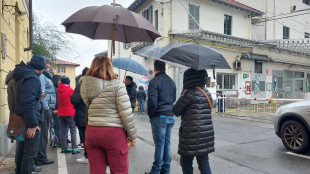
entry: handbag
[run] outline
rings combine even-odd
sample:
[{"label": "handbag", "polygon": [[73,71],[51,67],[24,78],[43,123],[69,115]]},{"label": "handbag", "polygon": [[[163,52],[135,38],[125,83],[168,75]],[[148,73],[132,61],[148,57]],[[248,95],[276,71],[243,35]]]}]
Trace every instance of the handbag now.
[{"label": "handbag", "polygon": [[19,141],[24,141],[26,136],[26,128],[24,120],[22,116],[15,114],[17,113],[12,113],[10,114],[9,123],[7,129],[7,137],[12,138],[10,139],[15,139]]},{"label": "handbag", "polygon": [[213,109],[212,103],[209,97],[204,90],[203,90],[198,86],[196,86],[196,89],[200,90],[204,95],[208,101],[209,105],[211,109],[211,113],[212,111],[212,107]]}]

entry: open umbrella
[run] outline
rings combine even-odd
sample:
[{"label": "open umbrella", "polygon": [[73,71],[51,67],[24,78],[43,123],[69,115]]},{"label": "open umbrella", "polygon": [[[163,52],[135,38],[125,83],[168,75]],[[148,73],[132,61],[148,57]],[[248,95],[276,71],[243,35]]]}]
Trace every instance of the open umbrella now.
[{"label": "open umbrella", "polygon": [[160,60],[166,62],[168,65],[181,68],[183,69],[187,69],[189,67],[172,62],[165,60],[160,59],[161,54],[163,47],[159,46],[146,46],[134,52],[134,54],[145,58],[156,60]]},{"label": "open umbrella", "polygon": [[116,68],[122,69],[130,72],[137,73],[135,74],[147,75],[147,70],[139,63],[134,60],[133,60],[129,58],[114,58],[112,62],[113,66]]},{"label": "open umbrella", "polygon": [[135,42],[154,42],[157,38],[162,36],[159,33],[149,21],[142,16],[127,9],[122,7],[118,7],[107,5],[101,6],[92,6],[84,8],[78,11],[72,15],[61,24],[65,26],[67,32],[71,33],[75,33],[83,35],[92,39],[105,39],[118,41],[126,43]]}]

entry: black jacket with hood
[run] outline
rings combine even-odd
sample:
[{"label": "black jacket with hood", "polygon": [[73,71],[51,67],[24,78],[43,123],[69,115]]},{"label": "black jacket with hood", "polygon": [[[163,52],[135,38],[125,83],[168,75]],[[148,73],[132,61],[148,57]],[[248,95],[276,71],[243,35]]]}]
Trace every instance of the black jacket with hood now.
[{"label": "black jacket with hood", "polygon": [[137,100],[140,101],[145,101],[146,99],[146,94],[143,87],[141,86],[140,85],[139,90],[137,93]]},{"label": "black jacket with hood", "polygon": [[88,69],[88,68],[83,70],[83,73],[76,78],[76,82],[78,82],[73,94],[71,97],[71,102],[74,106],[74,109],[76,109],[75,113],[75,117],[76,125],[79,126],[87,126],[86,118],[88,109],[87,108],[87,107],[82,99],[80,92],[81,87],[81,83],[79,83],[80,78],[85,75]]},{"label": "black jacket with hood", "polygon": [[40,102],[42,96],[41,91],[41,85],[38,73],[31,67],[27,65],[23,61],[17,66],[13,72],[14,86],[13,95],[14,95],[12,104],[13,102],[12,112],[22,116],[24,119],[27,128],[33,128],[39,125],[38,120],[42,112],[42,108]]},{"label": "black jacket with hood", "polygon": [[126,84],[126,89],[131,103],[131,107],[134,108],[136,107],[136,103],[137,91],[136,92],[137,86],[135,82],[131,82],[131,84],[127,85]]},{"label": "black jacket with hood", "polygon": [[180,155],[191,156],[196,156],[205,155],[215,151],[214,144],[214,130],[212,122],[211,109],[207,99],[202,92],[195,88],[198,86],[206,92],[212,102],[212,98],[210,93],[205,87],[207,80],[208,76],[206,70],[198,71],[189,68],[184,74],[184,91],[182,95],[173,107],[173,113],[177,116],[181,116],[181,126],[179,130],[179,148],[178,152]]}]

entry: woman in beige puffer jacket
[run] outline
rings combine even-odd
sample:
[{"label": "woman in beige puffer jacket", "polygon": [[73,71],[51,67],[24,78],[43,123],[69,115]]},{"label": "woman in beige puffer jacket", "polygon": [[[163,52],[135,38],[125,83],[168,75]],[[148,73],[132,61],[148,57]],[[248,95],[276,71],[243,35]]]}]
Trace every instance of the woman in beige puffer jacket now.
[{"label": "woman in beige puffer jacket", "polygon": [[111,173],[128,174],[128,164],[129,166],[128,154],[129,150],[128,143],[134,144],[137,137],[135,123],[128,95],[124,84],[119,81],[114,73],[111,61],[108,57],[101,56],[94,59],[90,68],[85,76],[81,78],[80,82],[81,84],[81,95],[85,104],[88,106],[88,125],[86,129],[86,148],[88,153],[88,157],[90,165],[90,174],[105,173],[107,161],[110,166]]}]

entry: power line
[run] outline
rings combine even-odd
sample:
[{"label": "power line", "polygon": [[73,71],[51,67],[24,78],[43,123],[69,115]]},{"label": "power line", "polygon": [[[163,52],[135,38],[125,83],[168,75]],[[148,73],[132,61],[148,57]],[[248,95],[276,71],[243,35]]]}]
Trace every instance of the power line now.
[{"label": "power line", "polygon": [[293,17],[298,16],[309,14],[310,14],[310,12],[309,12],[307,13],[306,13],[295,15],[288,16],[279,18],[272,19],[268,19],[268,21],[270,21],[282,19]]}]

